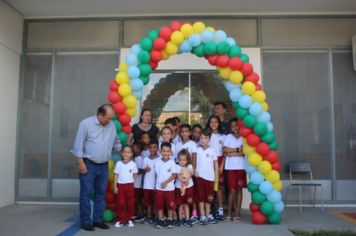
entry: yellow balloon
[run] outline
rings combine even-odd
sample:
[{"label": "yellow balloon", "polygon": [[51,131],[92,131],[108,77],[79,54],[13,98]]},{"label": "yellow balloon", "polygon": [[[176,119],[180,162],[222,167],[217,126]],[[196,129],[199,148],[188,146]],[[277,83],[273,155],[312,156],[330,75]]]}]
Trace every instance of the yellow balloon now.
[{"label": "yellow balloon", "polygon": [[229,78],[232,83],[236,84],[241,83],[242,79],[243,81],[243,76],[241,72],[236,70],[234,72],[233,70],[230,74],[230,77]]},{"label": "yellow balloon", "polygon": [[111,171],[109,173],[109,181],[112,183],[114,183],[114,173],[115,172]]},{"label": "yellow balloon", "polygon": [[171,35],[171,42],[177,45],[178,45],[183,42],[184,38],[183,34],[179,31],[174,31]]},{"label": "yellow balloon", "polygon": [[224,67],[226,68],[222,68],[219,73],[220,73],[220,76],[224,79],[229,79],[229,77],[231,73],[232,70],[228,67]]},{"label": "yellow balloon", "polygon": [[255,152],[248,155],[248,163],[253,166],[255,166],[260,165],[258,164],[262,161],[262,157],[257,153]]},{"label": "yellow balloon", "polygon": [[280,176],[279,172],[275,170],[273,170],[269,171],[265,176],[265,179],[271,182],[271,183],[275,183],[280,180]]},{"label": "yellow balloon", "polygon": [[191,24],[185,23],[187,24],[183,24],[180,29],[180,30],[182,33],[184,37],[185,39],[186,37],[186,39],[190,37],[191,33],[192,35],[194,31],[193,28],[193,26]]},{"label": "yellow balloon", "polygon": [[109,160],[108,165],[109,172],[114,170],[114,164],[113,160]]},{"label": "yellow balloon", "polygon": [[271,171],[272,169],[272,168],[271,164],[267,161],[264,160],[263,162],[262,160],[258,166],[258,170],[262,173],[265,174]]},{"label": "yellow balloon", "polygon": [[258,91],[256,91],[252,96],[253,101],[256,102],[262,103],[265,102],[266,96],[265,92],[264,92],[260,90]]},{"label": "yellow balloon", "polygon": [[135,96],[131,95],[128,96],[123,99],[123,101],[127,108],[135,108],[137,103],[137,100]]},{"label": "yellow balloon", "polygon": [[249,145],[247,143],[247,139],[243,137],[243,141],[244,145]]},{"label": "yellow balloon", "polygon": [[132,91],[131,92],[131,88],[130,85],[126,84],[122,84],[122,86],[121,84],[118,90],[119,94],[123,97],[126,97],[130,95]]},{"label": "yellow balloon", "polygon": [[214,27],[208,26],[206,29],[211,31],[214,32],[216,31]]},{"label": "yellow balloon", "polygon": [[204,31],[205,29],[206,28],[204,23],[202,22],[195,22],[193,25],[193,27],[194,33],[198,33],[198,34]]},{"label": "yellow balloon", "polygon": [[119,66],[119,71],[122,72],[126,72],[128,69],[128,64],[124,63],[121,63]]},{"label": "yellow balloon", "polygon": [[167,52],[163,51],[161,51],[162,57],[163,60],[167,60],[169,58],[169,54]]},{"label": "yellow balloon", "polygon": [[113,182],[110,182],[111,190],[114,191],[115,189],[115,185],[117,185]]},{"label": "yellow balloon", "polygon": [[216,69],[219,73],[222,69],[222,68],[217,66],[216,65]]},{"label": "yellow balloon", "polygon": [[250,81],[246,81],[248,82],[243,83],[242,88],[243,93],[247,94],[248,95],[253,95],[251,94],[255,93],[256,89],[256,87],[254,83]]},{"label": "yellow balloon", "polygon": [[166,44],[165,52],[169,55],[173,55],[177,53],[178,52],[178,48],[177,45],[173,44],[175,43],[169,42]]},{"label": "yellow balloon", "polygon": [[129,77],[127,73],[125,72],[121,72],[117,73],[117,74],[115,79],[118,84],[124,84],[129,82]]},{"label": "yellow balloon", "polygon": [[252,147],[247,144],[245,146],[244,144],[243,151],[245,155],[248,155],[252,153],[255,153],[256,152],[254,147]]},{"label": "yellow balloon", "polygon": [[127,109],[126,112],[128,114],[132,117],[134,117],[137,113],[137,109],[135,108],[129,108],[131,109]]},{"label": "yellow balloon", "polygon": [[269,107],[269,105],[265,102],[264,102],[261,104],[264,111],[268,111]]},{"label": "yellow balloon", "polygon": [[281,181],[277,181],[277,182],[273,184],[273,189],[278,190],[276,191],[280,191],[282,189],[283,185]]}]

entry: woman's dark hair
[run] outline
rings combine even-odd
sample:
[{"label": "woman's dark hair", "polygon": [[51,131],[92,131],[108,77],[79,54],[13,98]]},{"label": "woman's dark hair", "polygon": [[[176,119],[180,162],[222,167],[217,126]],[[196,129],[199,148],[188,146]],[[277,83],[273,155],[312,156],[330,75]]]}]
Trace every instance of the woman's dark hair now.
[{"label": "woman's dark hair", "polygon": [[210,116],[206,124],[206,127],[204,128],[209,129],[212,131],[213,131],[210,126],[210,123],[212,119],[217,119],[218,123],[218,133],[222,133],[222,125],[219,117],[215,115],[211,115],[213,116]]},{"label": "woman's dark hair", "polygon": [[142,118],[143,114],[147,111],[151,113],[152,114],[151,110],[147,108],[146,108],[142,109],[142,110],[140,114],[140,118],[139,123],[142,123]]},{"label": "woman's dark hair", "polygon": [[210,138],[211,138],[212,132],[209,128],[207,128],[202,131],[202,135],[206,136]]},{"label": "woman's dark hair", "polygon": [[114,109],[114,108],[112,104],[107,104],[109,103],[105,104],[104,104],[99,107],[98,107],[97,111],[97,115],[99,115],[99,114],[103,116],[105,116],[107,113],[107,111],[110,107],[113,111]]},{"label": "woman's dark hair", "polygon": [[179,159],[179,157],[182,156],[186,156],[187,158],[187,167],[190,163],[191,165],[191,156],[188,150],[184,148],[183,150],[182,148],[182,150],[178,152],[177,157],[178,161]]},{"label": "woman's dark hair", "polygon": [[169,147],[171,150],[172,146],[171,143],[167,142],[163,142],[161,145],[160,149],[162,149],[164,147]]}]

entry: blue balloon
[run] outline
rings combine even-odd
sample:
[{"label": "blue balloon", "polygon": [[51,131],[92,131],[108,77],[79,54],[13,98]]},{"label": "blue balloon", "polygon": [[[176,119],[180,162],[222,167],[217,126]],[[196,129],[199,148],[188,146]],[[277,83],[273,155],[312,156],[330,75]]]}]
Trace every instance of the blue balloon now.
[{"label": "blue balloon", "polygon": [[128,69],[128,75],[131,79],[135,79],[139,77],[140,75],[140,71],[138,67],[136,66],[130,66]]},{"label": "blue balloon", "polygon": [[130,66],[137,66],[138,64],[138,60],[136,55],[131,53],[129,53],[125,58],[125,62]]},{"label": "blue balloon", "polygon": [[204,30],[201,34],[201,38],[203,43],[204,43],[208,42],[213,41],[214,37],[214,32],[213,32],[209,30]]},{"label": "blue balloon", "polygon": [[198,34],[192,34],[189,38],[188,40],[191,46],[193,47],[197,46],[201,44],[202,40],[201,36]]},{"label": "blue balloon", "polygon": [[268,181],[264,181],[260,184],[259,188],[260,192],[267,195],[268,194],[273,190],[273,188],[272,184]]},{"label": "blue balloon", "polygon": [[268,131],[273,131],[274,126],[273,125],[271,122],[268,122],[267,125]]},{"label": "blue balloon", "polygon": [[277,203],[281,201],[281,193],[275,190],[272,190],[267,196],[267,200],[271,202],[272,203]]},{"label": "blue balloon", "polygon": [[214,41],[215,43],[219,43],[226,40],[227,36],[225,32],[221,30],[217,30],[214,35]]},{"label": "blue balloon", "polygon": [[246,161],[245,162],[245,169],[246,173],[251,175],[252,173],[256,172],[257,169],[255,169],[257,168],[251,165]]},{"label": "blue balloon", "polygon": [[134,79],[130,80],[130,85],[133,91],[141,91],[144,85],[142,80],[140,79]]},{"label": "blue balloon", "polygon": [[258,121],[260,122],[267,123],[271,120],[271,116],[269,112],[262,112],[257,118]]},{"label": "blue balloon", "polygon": [[136,44],[132,45],[132,46],[130,50],[130,53],[137,55],[138,55],[138,54],[141,50],[141,48],[139,44]]},{"label": "blue balloon", "polygon": [[134,91],[133,94],[138,100],[141,100],[142,98],[142,92],[140,91]]},{"label": "blue balloon", "polygon": [[226,41],[229,45],[230,47],[236,45],[236,43],[235,39],[234,39],[230,37],[229,36],[226,40]]},{"label": "blue balloon", "polygon": [[113,151],[112,154],[112,159],[114,162],[115,163],[120,160],[121,160],[121,156],[119,155],[120,154],[115,151]]},{"label": "blue balloon", "polygon": [[185,52],[189,52],[192,51],[192,47],[190,43],[189,44],[188,40],[184,40],[180,45],[179,48],[181,51],[185,53]]},{"label": "blue balloon", "polygon": [[242,95],[239,100],[239,102],[238,100],[240,106],[243,108],[249,108],[252,104],[253,102],[250,96],[246,95]]},{"label": "blue balloon", "polygon": [[263,110],[262,106],[258,103],[254,103],[250,106],[249,110],[250,114],[251,114],[257,117],[258,116],[263,112]]},{"label": "blue balloon", "polygon": [[281,212],[284,210],[285,206],[283,202],[281,201],[279,202],[278,202],[274,204],[274,209],[275,211],[280,213]]},{"label": "blue balloon", "polygon": [[250,177],[250,179],[253,184],[260,185],[264,180],[264,176],[260,173],[256,171],[252,173]]},{"label": "blue balloon", "polygon": [[230,96],[231,101],[236,102],[238,102],[240,98],[242,95],[242,93],[240,89],[236,88],[232,90],[231,90],[229,94],[229,98]]}]

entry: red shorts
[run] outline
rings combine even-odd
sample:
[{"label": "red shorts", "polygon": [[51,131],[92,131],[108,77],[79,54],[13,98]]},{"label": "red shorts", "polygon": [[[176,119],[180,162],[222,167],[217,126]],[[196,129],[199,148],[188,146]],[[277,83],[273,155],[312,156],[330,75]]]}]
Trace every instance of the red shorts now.
[{"label": "red shorts", "polygon": [[156,210],[163,210],[166,205],[167,210],[173,210],[176,208],[175,199],[175,192],[174,190],[170,191],[164,191],[156,190],[155,193],[155,204]]},{"label": "red shorts", "polygon": [[143,201],[143,189],[141,188],[136,188],[134,189],[135,195],[135,199],[136,205],[141,205]]},{"label": "red shorts", "polygon": [[[219,173],[219,177],[218,181],[219,185],[218,184],[219,188],[219,189],[223,186],[224,180],[224,173],[220,174]],[[223,160],[223,156],[218,156],[218,166],[220,169],[220,164],[221,166]]]},{"label": "red shorts", "polygon": [[194,193],[194,189],[193,186],[191,187],[186,189],[185,191],[185,195],[183,196],[181,196],[181,190],[178,188],[175,189],[175,196],[176,204],[179,206],[185,204],[192,204],[193,202]]},{"label": "red shorts", "polygon": [[228,181],[229,189],[239,189],[246,188],[247,186],[246,174],[245,170],[226,170],[227,172]]},{"label": "red shorts", "polygon": [[198,203],[199,201],[198,195],[198,191],[197,178],[194,176],[192,177],[194,185],[193,186],[193,193],[194,191],[193,195],[193,199],[194,203]]},{"label": "red shorts", "polygon": [[155,194],[155,190],[147,189],[143,189],[144,201],[144,205],[147,206],[153,206],[154,204]]},{"label": "red shorts", "polygon": [[202,202],[213,203],[214,199],[214,181],[209,181],[202,178],[197,178],[198,194],[198,202]]}]

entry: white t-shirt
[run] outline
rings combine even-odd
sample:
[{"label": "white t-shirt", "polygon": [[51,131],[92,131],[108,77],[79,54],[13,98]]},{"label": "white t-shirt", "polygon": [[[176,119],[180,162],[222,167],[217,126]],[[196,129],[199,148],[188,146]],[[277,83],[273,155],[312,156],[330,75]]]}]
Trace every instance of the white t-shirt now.
[{"label": "white t-shirt", "polygon": [[[134,187],[137,188],[142,188],[142,173],[141,173],[139,174],[138,174],[134,180]],[[139,156],[135,157],[135,163],[138,169],[142,169],[143,163],[143,157]]]},{"label": "white t-shirt", "polygon": [[217,161],[217,156],[215,150],[210,147],[203,149],[200,145],[197,150],[197,159],[196,170],[201,178],[211,181],[215,181],[214,161]]},{"label": "white t-shirt", "polygon": [[149,149],[145,149],[147,150],[143,150],[140,155],[141,156],[143,157],[141,158],[145,158],[149,156],[150,154],[150,153]]},{"label": "white t-shirt", "polygon": [[172,142],[176,145],[178,144],[176,143],[182,142],[182,140],[180,136],[180,135],[177,134],[172,140]]},{"label": "white t-shirt", "polygon": [[143,159],[143,162],[142,169],[150,168],[151,169],[148,173],[147,171],[144,175],[143,188],[143,189],[147,189],[154,190],[155,188],[155,164],[160,157],[159,156],[153,159],[152,159],[149,157]]},{"label": "white t-shirt", "polygon": [[[177,177],[175,184],[176,189],[177,188],[181,188],[181,180]],[[182,167],[180,165],[176,165],[177,176],[178,175],[182,172],[181,171]],[[193,186],[193,181],[191,177],[188,182],[188,186],[187,187],[189,188]],[[193,174],[193,169],[192,165],[189,164],[187,168],[191,170]]]},{"label": "white t-shirt", "polygon": [[168,179],[171,175],[176,173],[176,165],[174,161],[170,159],[167,161],[163,161],[162,158],[159,158],[155,164],[156,180],[156,188],[157,190],[166,191],[171,191],[175,189],[174,182],[174,180],[173,180],[167,184],[167,186],[163,189],[161,188],[161,184]]},{"label": "white t-shirt", "polygon": [[114,171],[114,173],[118,175],[118,179],[117,183],[121,184],[134,183],[134,174],[137,174],[138,172],[137,166],[136,166],[135,162],[131,161],[125,163],[122,161],[118,161],[115,166]]},{"label": "white t-shirt", "polygon": [[[243,156],[226,156],[225,161],[225,167],[223,167],[227,170],[240,170],[245,169],[244,165],[244,161],[245,157]],[[223,146],[228,148],[232,148],[234,149],[239,148],[241,149],[243,145],[243,141],[242,137],[236,137],[232,134],[230,134],[225,137],[224,145]]]},{"label": "white t-shirt", "polygon": [[221,156],[223,156],[223,148],[224,140],[225,136],[222,134],[216,133],[212,133],[211,139],[210,140],[209,147],[210,147],[214,149],[218,157]]},{"label": "white t-shirt", "polygon": [[178,153],[183,149],[187,149],[191,156],[192,156],[193,153],[197,153],[197,145],[194,141],[190,140],[184,143],[182,142],[177,143],[176,146],[176,161],[178,157]]},{"label": "white t-shirt", "polygon": [[[171,160],[175,160],[176,154],[176,145],[174,143],[170,142],[171,146],[171,148],[172,154],[170,158]],[[162,146],[163,141],[160,141],[159,144],[159,149],[161,149],[161,144]]]}]

